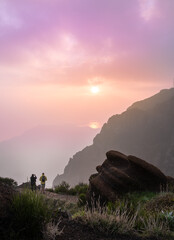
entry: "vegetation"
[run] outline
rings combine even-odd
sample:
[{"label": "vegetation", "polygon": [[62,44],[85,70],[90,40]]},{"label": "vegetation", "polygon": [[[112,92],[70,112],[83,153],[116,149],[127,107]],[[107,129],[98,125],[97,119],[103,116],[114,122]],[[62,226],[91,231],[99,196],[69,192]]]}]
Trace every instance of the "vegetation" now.
[{"label": "vegetation", "polygon": [[[127,235],[128,234],[149,237],[154,237],[160,239],[165,237],[167,239],[174,239],[174,205],[170,204],[174,199],[174,193],[164,193],[156,194],[148,192],[144,193],[136,193],[126,194],[123,198],[119,199],[114,203],[109,202],[105,207],[101,208],[100,204],[92,204],[92,208],[87,208],[83,210],[82,209],[74,215],[74,218],[84,222],[84,224],[87,224],[91,227],[96,231],[100,231],[104,235],[113,237],[119,234]],[[157,205],[155,203],[159,204],[159,201],[164,210],[160,207],[158,211],[156,211],[156,208],[152,208]],[[149,206],[151,207],[151,211],[149,210]],[[168,199],[168,201],[165,200]]]},{"label": "vegetation", "polygon": [[62,183],[57,186],[56,187],[54,192],[57,193],[63,194],[74,195],[78,196],[79,200],[78,201],[78,206],[82,206],[86,205],[86,196],[88,189],[88,184],[80,183],[75,186],[71,188],[70,189],[70,185],[67,182],[63,181]]},{"label": "vegetation", "polygon": [[120,198],[119,197],[115,203],[108,202],[105,207],[101,207],[99,203],[97,205],[92,203],[92,208],[84,205],[86,205],[86,194],[88,187],[84,184],[79,184],[73,188],[68,187],[68,184],[63,183],[59,185],[59,189],[63,189],[62,186],[66,187],[66,194],[79,195],[79,200],[77,205],[73,204],[68,204],[60,201],[57,207],[60,207],[63,211],[67,211],[73,214],[73,218],[91,227],[94,231],[98,231],[102,233],[102,235],[109,237],[115,237],[119,234],[124,235],[133,235],[145,237],[150,237],[158,239],[174,239],[174,193],[170,192],[152,193],[154,192],[138,192],[130,193],[126,194]]},{"label": "vegetation", "polygon": [[6,178],[0,177],[0,183],[2,183],[6,184],[10,186],[16,187],[17,186],[17,182],[13,179],[9,178]]},{"label": "vegetation", "polygon": [[29,190],[26,190],[20,194],[15,195],[11,206],[11,234],[10,239],[25,239],[26,235],[28,239],[39,239],[42,235],[43,228],[46,223],[48,223],[51,216],[48,206],[45,201],[44,197],[41,195],[36,193]]},{"label": "vegetation", "polygon": [[46,188],[46,191],[50,192],[54,192],[53,188]]},{"label": "vegetation", "polygon": [[64,194],[75,195],[86,194],[88,189],[88,184],[80,183],[75,186],[71,188],[70,189],[70,185],[67,182],[63,181],[62,183],[55,187],[55,191],[53,192],[58,193]]},{"label": "vegetation", "polygon": [[71,193],[72,191],[74,196],[75,195],[86,194],[88,190],[88,184],[80,183],[78,184],[73,188],[72,188],[68,191]]},{"label": "vegetation", "polygon": [[55,193],[68,194],[70,186],[70,185],[64,181],[62,183],[55,187]]},{"label": "vegetation", "polygon": [[[77,221],[79,221],[93,229],[94,231],[101,232],[103,236],[111,237],[115,237],[119,235],[126,235],[148,237],[161,240],[161,239],[174,240],[174,192],[168,192],[155,193],[149,192],[139,192],[129,193],[117,199],[115,203],[108,202],[104,207],[101,207],[99,203],[92,203],[92,207],[87,205],[86,204],[86,194],[89,186],[81,183],[72,188],[65,182],[64,182],[58,186],[56,192],[76,195],[80,198],[77,204],[69,203],[56,199],[47,199],[41,194],[30,190],[26,190],[19,194],[15,195],[12,202],[10,211],[11,215],[11,219],[9,225],[9,234],[8,239],[16,240],[27,239],[37,240],[42,239],[53,239],[62,232],[59,228],[60,218],[60,213],[70,215]],[[52,191],[50,188],[48,191]]]}]

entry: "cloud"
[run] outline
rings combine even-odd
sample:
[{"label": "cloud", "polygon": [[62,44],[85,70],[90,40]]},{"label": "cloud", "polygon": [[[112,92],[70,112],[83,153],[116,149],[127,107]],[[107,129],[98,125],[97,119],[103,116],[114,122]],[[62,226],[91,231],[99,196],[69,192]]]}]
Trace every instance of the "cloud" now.
[{"label": "cloud", "polygon": [[139,0],[140,8],[140,13],[142,17],[142,19],[143,17],[145,21],[149,21],[156,13],[156,6],[157,0]]},{"label": "cloud", "polygon": [[1,19],[0,30],[2,34],[0,41],[0,62],[1,64],[0,75],[1,82],[13,82],[43,84],[72,84],[83,85],[88,84],[96,78],[103,79],[110,81],[129,81],[133,80],[142,81],[163,81],[164,78],[168,78],[172,75],[174,59],[173,55],[174,43],[173,24],[173,14],[171,10],[174,4],[169,0],[161,1],[163,0],[126,0],[120,1],[110,0],[109,2],[105,0],[74,0],[56,1],[40,0],[36,1],[32,0],[15,0],[13,1],[7,0],[1,2],[0,19]]},{"label": "cloud", "polygon": [[[22,22],[20,18],[16,15],[14,11],[11,9],[10,4],[8,4],[5,0],[1,0],[0,5],[0,27],[5,29],[6,28],[18,29],[22,26]],[[5,33],[1,32],[0,35],[2,35]]]}]

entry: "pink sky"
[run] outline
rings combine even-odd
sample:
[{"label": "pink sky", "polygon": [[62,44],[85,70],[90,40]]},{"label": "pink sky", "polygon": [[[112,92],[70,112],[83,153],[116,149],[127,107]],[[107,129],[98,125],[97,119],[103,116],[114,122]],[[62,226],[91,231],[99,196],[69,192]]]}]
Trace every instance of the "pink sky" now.
[{"label": "pink sky", "polygon": [[[151,96],[163,88],[173,87],[174,67],[174,18],[173,14],[174,0],[68,0],[0,0],[0,107],[1,111],[0,120],[0,141],[9,138],[37,125],[60,125],[70,123],[79,126],[85,126],[92,122],[98,122],[101,126],[112,115],[124,111],[132,102]],[[100,90],[98,94],[93,94],[90,90],[91,86],[98,86]]]}]

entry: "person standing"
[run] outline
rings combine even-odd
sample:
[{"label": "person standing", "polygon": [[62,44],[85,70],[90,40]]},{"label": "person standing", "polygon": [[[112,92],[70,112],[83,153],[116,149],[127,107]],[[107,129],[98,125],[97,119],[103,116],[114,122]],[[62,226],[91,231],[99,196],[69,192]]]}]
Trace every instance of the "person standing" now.
[{"label": "person standing", "polygon": [[39,180],[40,180],[41,184],[41,192],[44,193],[45,191],[45,184],[47,180],[47,178],[44,174],[43,172],[42,175]]},{"label": "person standing", "polygon": [[37,178],[35,174],[32,174],[30,178],[31,188],[32,192],[34,189],[36,192],[36,180]]}]

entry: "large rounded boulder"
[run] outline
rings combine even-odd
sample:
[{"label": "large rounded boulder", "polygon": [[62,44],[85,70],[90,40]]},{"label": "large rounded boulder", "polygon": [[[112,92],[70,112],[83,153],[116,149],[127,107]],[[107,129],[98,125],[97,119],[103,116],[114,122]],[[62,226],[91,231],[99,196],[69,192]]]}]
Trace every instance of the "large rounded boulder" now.
[{"label": "large rounded boulder", "polygon": [[101,166],[96,167],[98,173],[91,176],[89,180],[90,184],[89,193],[89,198],[95,196],[95,198],[100,196],[101,199],[105,201],[115,201],[118,196],[128,192],[139,191],[149,191],[158,192],[162,189],[165,190],[167,183],[167,177],[156,167],[152,165],[141,159],[134,156],[127,156],[117,151],[112,150],[106,153],[107,158]]}]

